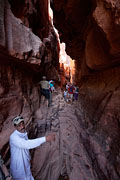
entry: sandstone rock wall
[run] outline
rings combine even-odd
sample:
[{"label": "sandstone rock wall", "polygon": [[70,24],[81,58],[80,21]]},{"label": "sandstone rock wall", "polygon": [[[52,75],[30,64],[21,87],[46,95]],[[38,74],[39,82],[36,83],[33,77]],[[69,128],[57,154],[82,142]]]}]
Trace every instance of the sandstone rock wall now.
[{"label": "sandstone rock wall", "polygon": [[9,160],[9,149],[8,142],[9,136],[14,129],[13,125],[11,121],[14,117],[20,115],[24,117],[28,128],[29,134],[32,138],[36,135],[36,124],[34,124],[34,114],[36,110],[40,107],[40,88],[38,84],[37,84],[43,75],[47,76],[48,80],[52,79],[57,82],[59,78],[58,70],[59,66],[59,49],[58,40],[55,32],[49,20],[48,11],[48,3],[49,2],[45,1],[41,4],[38,0],[33,3],[33,1],[13,1],[1,0],[0,3],[0,105],[1,109],[0,116],[1,117],[0,124],[0,149],[3,156],[5,160]]},{"label": "sandstone rock wall", "polygon": [[[16,16],[15,5],[15,3],[13,7],[14,7],[13,11],[15,11],[13,14],[11,9],[12,7],[8,2],[7,0],[5,1],[1,1],[1,7],[0,5],[1,10],[1,14],[0,18],[1,18],[0,28],[1,32],[0,39],[0,44],[6,48],[8,50],[9,54],[22,60],[35,65],[39,65],[38,69],[41,70],[40,64],[42,63],[42,65],[46,64],[50,64],[48,66],[52,66],[53,70],[54,68],[58,69],[59,65],[58,59],[59,49],[58,40],[54,30],[48,17],[47,0],[44,7],[44,3],[41,8],[40,4],[38,4],[41,10],[43,6],[43,13],[46,7],[45,12],[47,12],[47,18],[43,17],[44,21],[47,22],[47,27],[48,31],[44,36],[44,32],[41,39],[38,33],[34,34],[35,28],[33,22],[30,24],[29,16],[28,17],[27,21],[29,22],[26,27],[25,20],[24,22],[23,17],[26,17],[25,10],[23,11],[21,17],[18,13],[17,15],[19,18],[19,15],[21,19],[16,17],[13,15],[15,14]],[[30,4],[33,2],[29,1],[28,4],[30,6],[28,9],[29,10],[27,13],[31,10],[31,15],[35,15],[33,13],[35,10],[33,12],[31,9],[31,6],[35,4]],[[38,27],[36,27],[36,31],[45,31],[43,30],[42,30]],[[41,21],[37,21],[39,22],[35,22],[40,26]],[[46,44],[48,41],[50,47],[47,47]],[[46,74],[47,72],[48,71],[44,72]],[[36,10],[36,14],[38,11]],[[46,67],[47,65],[45,65],[45,69]],[[42,10],[41,13],[42,15]]]},{"label": "sandstone rock wall", "polygon": [[67,53],[74,59],[77,60],[79,59],[81,66],[86,66],[86,68],[95,69],[100,69],[103,67],[109,66],[114,64],[119,63],[119,47],[120,49],[119,42],[120,39],[119,34],[119,3],[117,2],[103,0],[101,1],[97,0],[96,2],[89,0],[85,2],[81,0],[82,1],[75,1],[71,0],[68,2],[62,2],[64,1],[58,2],[57,0],[53,0],[51,3],[53,9],[54,15],[54,24],[59,31],[60,37],[61,42],[65,42],[67,47],[66,48]]},{"label": "sandstone rock wall", "polygon": [[[61,96],[57,100],[61,103],[56,105],[55,109],[44,112],[43,117],[40,108],[40,97],[39,88],[37,84],[43,74],[48,78],[58,81],[59,77],[57,70],[59,67],[58,59],[59,47],[57,38],[49,20],[47,11],[43,12],[42,9],[48,9],[47,1],[32,1],[30,0],[20,1],[0,1],[0,73],[0,104],[1,110],[0,115],[1,119],[0,124],[0,148],[4,157],[9,160],[9,149],[8,142],[9,136],[14,128],[11,122],[12,118],[19,114],[24,116],[29,131],[32,138],[36,135],[37,128],[36,121],[39,120],[39,126],[44,117],[45,122],[52,123],[52,131],[58,133],[53,149],[46,148],[48,144],[36,151],[33,162],[33,174],[39,179],[41,175],[43,179],[58,179],[60,175],[71,180],[81,178],[94,180],[113,179],[119,180],[120,176],[119,169],[120,171],[120,145],[119,141],[120,115],[119,110],[120,80],[119,37],[119,2],[110,0],[86,0],[78,0],[62,1],[52,0],[51,3],[54,13],[54,24],[59,32],[60,40],[66,43],[66,48],[67,52],[76,62],[76,80],[80,87],[79,100],[75,107],[69,105],[64,109],[65,104]],[[40,158],[39,165],[40,170],[36,168],[36,159]],[[39,116],[35,117],[37,109]],[[44,153],[42,161],[40,154]],[[54,148],[56,151],[56,158],[54,155]],[[61,116],[57,116],[60,110]],[[49,159],[46,155],[50,154]],[[37,120],[34,122],[34,117]]]},{"label": "sandstone rock wall", "polygon": [[[12,132],[14,129],[13,125],[12,120],[14,117],[20,115],[24,117],[28,128],[28,130],[32,130],[31,135],[35,136],[36,132],[35,127],[33,127],[37,125],[31,123],[34,121],[34,113],[37,108],[39,108],[40,104],[40,92],[38,87],[34,79],[36,75],[35,74],[32,68],[24,65],[24,67],[22,63],[16,62],[18,60],[6,54],[6,50],[4,55],[4,51],[1,47],[0,52],[0,57],[1,61],[0,66],[0,105],[1,109],[0,116],[1,117],[0,124],[0,146],[1,152],[4,158],[8,155],[8,159],[9,157],[9,152],[8,143],[9,137]],[[30,72],[33,71],[33,73]]]},{"label": "sandstone rock wall", "polygon": [[60,36],[61,42],[66,42],[66,50],[69,55],[76,61],[75,68],[76,66],[76,81],[79,85],[80,89],[79,96],[80,94],[80,112],[82,109],[83,114],[78,117],[80,123],[82,117],[83,119],[82,125],[85,129],[83,130],[88,133],[88,137],[84,134],[83,142],[84,146],[87,151],[93,162],[93,165],[89,166],[96,170],[98,176],[96,177],[94,173],[94,179],[120,179],[119,169],[120,153],[120,148],[119,139],[120,133],[119,129],[120,127],[119,123],[120,117],[119,109],[120,105],[120,96],[119,98],[120,90],[120,45],[119,40],[120,42],[119,30],[120,32],[119,11],[119,1],[105,0],[99,0],[95,1],[89,0],[85,1],[81,0],[75,1],[72,0],[68,1],[62,1],[53,0],[51,3],[53,9],[54,15],[54,26],[58,29]]}]

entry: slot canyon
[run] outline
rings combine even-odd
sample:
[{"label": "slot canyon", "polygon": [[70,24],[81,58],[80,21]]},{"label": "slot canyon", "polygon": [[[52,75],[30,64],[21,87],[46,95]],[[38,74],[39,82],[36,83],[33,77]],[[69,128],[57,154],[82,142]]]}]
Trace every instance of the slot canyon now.
[{"label": "slot canyon", "polygon": [[[12,119],[17,116],[23,116],[25,121],[27,131],[30,139],[45,136],[51,133],[55,133],[55,141],[51,142],[47,142],[34,149],[30,150],[31,156],[31,168],[32,174],[35,180],[120,180],[120,139],[120,74],[120,1],[110,0],[16,0],[0,0],[0,152],[8,169],[10,162],[10,155],[9,138],[14,129]],[[79,88],[79,93],[78,100],[71,103],[64,102],[63,91],[66,83],[70,78],[70,72],[65,69],[64,64],[60,64],[61,43],[64,43],[66,53],[74,64],[74,69],[72,82],[77,84]],[[48,81],[53,80],[56,88],[56,92],[52,94],[52,106],[50,107],[42,103],[42,99],[39,82],[45,75]],[[49,9],[51,9],[53,16],[50,16]]]}]

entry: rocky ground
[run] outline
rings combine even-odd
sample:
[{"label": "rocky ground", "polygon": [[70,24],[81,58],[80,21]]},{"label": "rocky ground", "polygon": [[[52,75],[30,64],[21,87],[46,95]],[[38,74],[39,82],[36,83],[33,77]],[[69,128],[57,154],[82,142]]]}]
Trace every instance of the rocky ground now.
[{"label": "rocky ground", "polygon": [[35,180],[63,180],[67,179],[72,180],[119,180],[119,174],[118,172],[119,168],[118,161],[115,160],[115,153],[114,149],[111,149],[111,138],[105,135],[104,133],[100,134],[100,129],[96,130],[89,121],[89,124],[87,124],[88,119],[82,106],[82,101],[79,96],[79,101],[75,101],[71,104],[65,102],[62,93],[59,89],[57,94],[53,94],[53,99],[52,106],[48,108],[45,104],[41,104],[41,108],[36,111],[35,120],[37,125],[38,137],[46,135],[50,133],[55,133],[55,141],[51,143],[45,143],[38,148],[35,149],[32,160],[32,169]]},{"label": "rocky ground", "polygon": [[58,95],[53,95],[53,100],[52,107],[48,108],[44,105],[41,105],[41,107],[36,113],[37,120],[38,126],[38,137],[45,135],[43,134],[55,133],[56,137],[55,142],[50,143],[46,143],[41,146],[35,150],[34,154],[33,163],[32,162],[33,168],[33,174],[36,180],[51,180],[66,179],[75,180],[82,179],[80,180],[87,179],[95,180],[94,174],[94,170],[92,168],[89,156],[87,158],[87,153],[83,144],[83,138],[81,138],[81,132],[83,137],[87,135],[84,132],[84,127],[81,127],[80,122],[80,116],[83,117],[82,112],[79,111],[79,106],[78,102],[74,102],[71,104],[66,103],[63,98],[61,91]]},{"label": "rocky ground", "polygon": [[42,104],[40,108],[36,113],[37,120],[38,126],[38,136],[43,136],[46,130],[46,134],[48,134],[52,132],[55,133],[56,138],[55,142],[42,144],[42,146],[36,149],[34,153],[33,164],[33,173],[35,177],[36,180],[41,179],[41,180],[45,180],[49,179],[50,180],[59,179],[60,175],[68,179],[68,175],[73,176],[74,176],[74,168],[79,168],[78,161],[79,163],[80,153],[80,149],[79,134],[80,136],[79,129],[79,122],[78,124],[76,113],[77,113],[77,109],[76,109],[78,105],[77,102],[73,102],[73,104],[69,104],[65,102],[62,93],[61,94],[60,90],[58,94],[54,94],[53,97],[52,107],[48,108],[45,103],[43,106]]}]

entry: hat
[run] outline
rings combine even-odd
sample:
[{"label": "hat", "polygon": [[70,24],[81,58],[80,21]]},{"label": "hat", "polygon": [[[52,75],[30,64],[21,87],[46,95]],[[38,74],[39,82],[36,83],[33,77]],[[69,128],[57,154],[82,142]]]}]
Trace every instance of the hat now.
[{"label": "hat", "polygon": [[53,81],[54,80],[50,80],[49,83],[52,83]]},{"label": "hat", "polygon": [[24,121],[23,117],[19,116],[18,116],[13,119],[13,123],[14,125],[18,125],[19,123],[23,121],[24,123]]},{"label": "hat", "polygon": [[46,76],[43,76],[42,79],[46,79]]}]

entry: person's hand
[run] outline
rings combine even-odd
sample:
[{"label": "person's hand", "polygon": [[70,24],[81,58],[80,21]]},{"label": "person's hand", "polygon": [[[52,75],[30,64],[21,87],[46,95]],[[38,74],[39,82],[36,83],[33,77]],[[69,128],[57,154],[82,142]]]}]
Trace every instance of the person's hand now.
[{"label": "person's hand", "polygon": [[13,180],[11,176],[6,178],[4,179],[6,180]]},{"label": "person's hand", "polygon": [[56,140],[55,139],[55,134],[51,134],[47,136],[46,137],[46,141],[49,142]]},{"label": "person's hand", "polygon": [[7,180],[13,180],[12,177],[8,177]]}]

